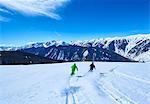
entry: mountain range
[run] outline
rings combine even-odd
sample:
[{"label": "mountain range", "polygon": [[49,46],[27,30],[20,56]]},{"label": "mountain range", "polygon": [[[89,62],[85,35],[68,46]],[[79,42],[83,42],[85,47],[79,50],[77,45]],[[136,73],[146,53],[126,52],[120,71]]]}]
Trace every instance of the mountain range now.
[{"label": "mountain range", "polygon": [[123,37],[104,38],[88,40],[84,41],[67,42],[61,41],[57,41],[55,40],[47,42],[38,42],[33,44],[29,44],[21,47],[0,47],[0,51],[14,51],[18,50],[24,52],[31,53],[37,55],[46,57],[50,59],[56,60],[73,61],[95,60],[96,61],[150,61],[150,34],[137,34],[139,35],[134,35]]}]

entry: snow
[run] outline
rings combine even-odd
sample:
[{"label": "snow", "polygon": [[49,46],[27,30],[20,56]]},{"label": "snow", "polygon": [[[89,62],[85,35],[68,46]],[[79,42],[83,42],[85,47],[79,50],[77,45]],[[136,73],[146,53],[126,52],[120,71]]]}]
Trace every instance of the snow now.
[{"label": "snow", "polygon": [[[142,43],[142,42],[147,40],[148,41],[144,44],[142,45],[144,46],[140,46],[138,47],[144,48],[145,45],[149,43],[150,38],[150,34],[136,34],[138,35],[134,35],[123,37],[119,37],[109,38],[105,38],[105,40],[103,40],[107,43],[104,44],[103,48],[108,48],[110,43],[113,41],[116,41],[114,45],[115,45],[115,52],[127,58],[129,58],[133,60],[140,61],[150,61],[149,53],[148,51],[141,53],[139,53],[141,54],[137,56],[135,55],[137,51],[139,51],[140,50],[136,50],[136,52],[132,53],[133,54],[129,53],[134,47],[135,47]],[[119,45],[123,44],[123,42],[119,43],[116,42],[119,41],[123,41],[121,40],[126,40],[128,44],[127,45],[125,48],[125,50],[117,48],[119,47]],[[147,56],[149,57],[144,57]],[[148,45],[147,46],[148,48]]]},{"label": "snow", "polygon": [[18,65],[8,66],[6,65],[0,66],[0,104],[150,104],[150,72],[149,67],[150,69],[150,63],[119,63],[111,62],[113,63],[107,62],[95,62],[96,68],[93,72],[88,72],[89,68],[90,62],[76,62],[79,69],[78,74],[72,77],[70,76],[71,70],[70,68],[73,63],[48,64],[32,65]]},{"label": "snow", "polygon": [[89,53],[87,49],[83,54],[83,59],[81,60],[85,60]]},{"label": "snow", "polygon": [[148,51],[143,53],[138,56],[137,56],[133,59],[143,62],[141,61],[150,62],[150,50]]}]

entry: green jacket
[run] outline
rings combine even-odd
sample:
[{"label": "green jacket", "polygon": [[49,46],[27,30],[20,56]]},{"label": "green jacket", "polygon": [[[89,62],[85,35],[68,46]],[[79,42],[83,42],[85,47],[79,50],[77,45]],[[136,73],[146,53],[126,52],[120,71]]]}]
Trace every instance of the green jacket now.
[{"label": "green jacket", "polygon": [[76,64],[74,64],[71,66],[72,72],[73,73],[76,71],[78,71],[78,66],[77,68]]}]

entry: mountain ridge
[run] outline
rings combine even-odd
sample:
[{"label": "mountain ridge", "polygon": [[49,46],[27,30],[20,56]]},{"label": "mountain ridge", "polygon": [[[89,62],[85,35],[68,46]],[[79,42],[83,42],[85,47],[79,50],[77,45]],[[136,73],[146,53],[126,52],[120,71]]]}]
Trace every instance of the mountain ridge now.
[{"label": "mountain ridge", "polygon": [[124,57],[128,58],[132,60],[141,61],[150,61],[150,34],[137,34],[139,35],[134,35],[122,37],[104,38],[88,40],[84,41],[67,42],[61,41],[56,41],[56,40],[45,42],[38,42],[33,44],[29,44],[22,47],[17,47],[2,49],[4,47],[0,47],[0,50],[22,50],[34,48],[44,48],[46,49],[50,47],[57,46],[55,47],[64,46],[68,46],[76,47],[74,46],[87,47],[85,48],[92,47],[97,47],[101,49],[106,49],[112,51],[113,51],[118,54]]}]

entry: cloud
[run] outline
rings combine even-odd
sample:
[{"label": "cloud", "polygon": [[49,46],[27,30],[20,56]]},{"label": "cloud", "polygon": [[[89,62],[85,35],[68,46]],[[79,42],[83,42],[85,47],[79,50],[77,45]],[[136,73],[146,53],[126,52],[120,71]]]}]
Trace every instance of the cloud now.
[{"label": "cloud", "polygon": [[[2,6],[12,11],[16,11],[26,15],[33,15],[35,16],[40,15],[49,17],[55,19],[61,19],[61,18],[56,12],[56,10],[60,7],[64,6],[65,3],[69,1],[70,0],[0,0],[0,6]],[[3,12],[8,13],[9,11],[0,7],[0,12]]]},{"label": "cloud", "polygon": [[0,17],[0,23],[1,21],[6,22],[10,20],[11,19],[1,16]]},{"label": "cloud", "polygon": [[13,14],[11,12],[5,9],[0,8],[0,12],[11,14]]},{"label": "cloud", "polygon": [[[10,20],[10,19],[1,15],[0,16],[0,23],[1,21],[6,22]],[[0,8],[0,13],[3,12],[3,13],[12,14],[11,12],[5,9]]]}]

